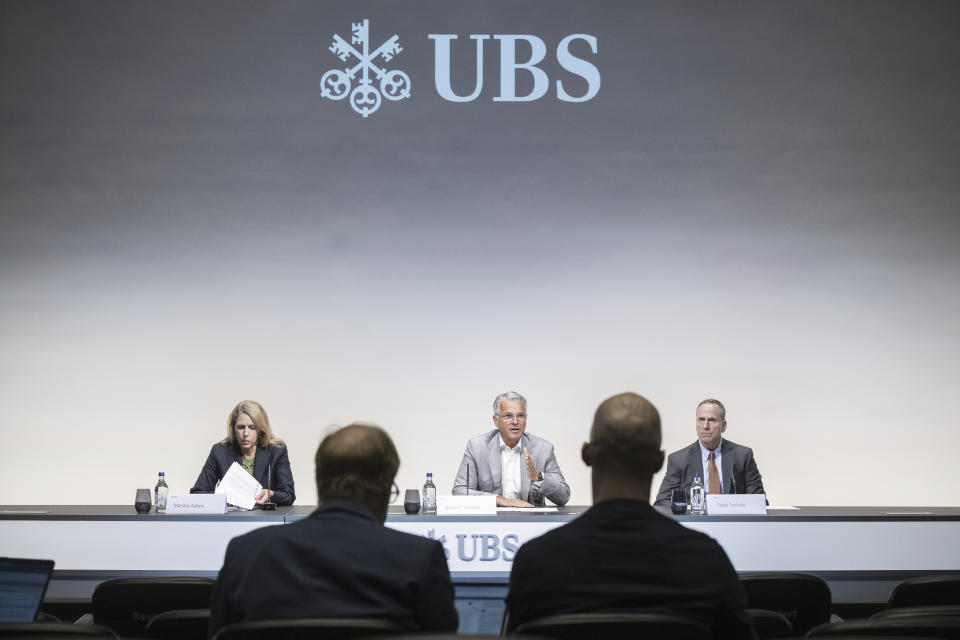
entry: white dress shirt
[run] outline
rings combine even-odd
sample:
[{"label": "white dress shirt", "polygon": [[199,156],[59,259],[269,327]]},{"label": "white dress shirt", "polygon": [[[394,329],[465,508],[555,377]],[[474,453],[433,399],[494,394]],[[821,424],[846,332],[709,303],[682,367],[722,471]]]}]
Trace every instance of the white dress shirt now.
[{"label": "white dress shirt", "polygon": [[501,495],[506,498],[522,498],[521,493],[521,477],[523,462],[521,440],[512,448],[506,444],[500,436],[501,448],[501,475],[502,479],[501,488],[502,492]]},{"label": "white dress shirt", "polygon": [[[701,449],[702,457],[702,466],[703,472],[701,476],[705,492],[709,494],[708,470],[710,450],[706,449],[701,442],[698,441]],[[714,450],[715,458],[715,462],[717,469],[721,487],[721,494],[723,490],[723,478],[721,462],[721,453],[722,439]]]}]

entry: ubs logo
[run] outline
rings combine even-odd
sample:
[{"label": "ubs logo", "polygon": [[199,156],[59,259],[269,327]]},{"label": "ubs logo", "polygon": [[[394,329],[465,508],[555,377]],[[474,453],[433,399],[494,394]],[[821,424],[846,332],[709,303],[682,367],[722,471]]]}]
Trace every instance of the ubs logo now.
[{"label": "ubs logo", "polygon": [[[346,63],[354,57],[358,63],[343,70],[330,68],[321,78],[321,95],[332,100],[340,100],[348,96],[351,107],[365,118],[379,109],[383,97],[393,101],[410,97],[410,79],[404,71],[383,69],[374,62],[380,57],[386,64],[403,51],[396,34],[381,44],[374,51],[370,52],[369,20],[365,19],[361,22],[352,24],[352,37],[349,43],[336,33],[329,50]],[[351,90],[352,83],[360,72],[359,85]],[[370,77],[372,72],[380,86],[374,85]],[[360,46],[359,50],[352,45]]]},{"label": "ubs logo", "polygon": [[[494,534],[455,534],[458,560],[465,562],[472,562],[476,561],[489,562],[500,560],[512,562],[520,545],[518,535],[510,533],[501,537]],[[446,558],[450,560],[450,551],[446,534],[436,538],[436,530],[430,528],[425,537],[439,541],[443,547]]]},{"label": "ubs logo", "polygon": [[[499,42],[499,94],[492,97],[492,102],[527,102],[539,100],[550,92],[550,77],[539,65],[546,59],[548,51],[547,43],[537,36],[524,34],[470,34],[469,39],[475,43],[475,67],[474,88],[470,94],[457,95],[452,88],[451,67],[451,44],[459,38],[457,34],[429,34],[428,39],[434,43],[434,86],[438,95],[445,100],[458,103],[475,101],[483,92],[484,43],[491,39]],[[330,69],[321,77],[321,96],[333,100],[341,100],[348,97],[351,107],[365,118],[379,109],[383,98],[393,101],[409,98],[411,94],[410,76],[399,70],[389,70],[377,64],[380,58],[384,65],[403,51],[396,34],[371,51],[368,19],[352,24],[352,35],[350,43],[335,33],[329,50],[343,61],[357,63],[342,69]],[[572,93],[562,78],[555,81],[555,97],[562,102],[587,102],[598,94],[601,84],[600,72],[593,63],[574,54],[570,48],[579,41],[592,55],[597,53],[597,37],[586,34],[571,34],[560,40],[553,53],[559,66],[567,72],[582,79],[587,87],[580,94]],[[517,94],[517,78],[520,73],[529,74],[533,88],[523,96]],[[530,51],[529,60],[518,61],[518,45],[521,41]]]}]

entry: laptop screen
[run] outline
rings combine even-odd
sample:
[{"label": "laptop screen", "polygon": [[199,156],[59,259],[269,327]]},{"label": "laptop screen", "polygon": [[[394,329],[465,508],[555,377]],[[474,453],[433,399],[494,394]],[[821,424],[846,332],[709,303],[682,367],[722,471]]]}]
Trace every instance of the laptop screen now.
[{"label": "laptop screen", "polygon": [[54,562],[50,560],[40,560],[5,558],[0,558],[0,622],[33,622],[41,604],[54,567]]},{"label": "laptop screen", "polygon": [[509,588],[505,585],[492,584],[488,585],[478,584],[456,584],[455,589],[455,604],[459,617],[458,634],[487,634],[495,636],[500,634],[506,607],[504,600]]}]

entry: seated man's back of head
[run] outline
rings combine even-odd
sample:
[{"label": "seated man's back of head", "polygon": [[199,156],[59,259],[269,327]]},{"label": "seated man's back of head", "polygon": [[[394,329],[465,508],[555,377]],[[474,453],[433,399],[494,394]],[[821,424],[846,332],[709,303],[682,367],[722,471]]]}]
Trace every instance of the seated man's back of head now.
[{"label": "seated man's back of head", "polygon": [[736,573],[721,547],[706,535],[686,528],[671,518],[662,515],[649,505],[651,477],[662,465],[660,418],[654,406],[637,394],[626,393],[608,399],[597,409],[589,443],[583,444],[583,460],[591,469],[595,505],[576,520],[523,544],[514,561],[507,600],[512,627],[547,615],[596,611],[675,611],[703,622],[719,638],[754,638],[751,619],[744,610],[746,601]]},{"label": "seated man's back of head", "polygon": [[444,553],[441,543],[390,529],[383,526],[399,459],[389,436],[380,428],[364,425],[350,425],[324,438],[316,454],[316,479],[321,506],[309,516],[291,524],[261,528],[230,541],[211,604],[211,636],[224,625],[240,621],[303,618],[354,618],[390,620],[409,630],[456,630],[458,619],[453,604],[453,590]]}]

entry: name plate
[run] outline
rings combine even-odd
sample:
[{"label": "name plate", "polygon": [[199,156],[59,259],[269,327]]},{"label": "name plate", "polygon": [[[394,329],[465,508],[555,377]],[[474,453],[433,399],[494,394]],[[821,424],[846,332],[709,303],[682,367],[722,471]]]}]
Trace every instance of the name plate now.
[{"label": "name plate", "polygon": [[451,495],[447,496],[437,496],[437,515],[496,515],[496,496],[490,495],[486,495],[454,496]]},{"label": "name plate", "polygon": [[186,514],[190,515],[221,514],[226,513],[226,495],[222,494],[169,494],[167,499],[166,514]]},{"label": "name plate", "polygon": [[767,511],[765,494],[707,494],[706,506],[708,515],[765,515]]}]

